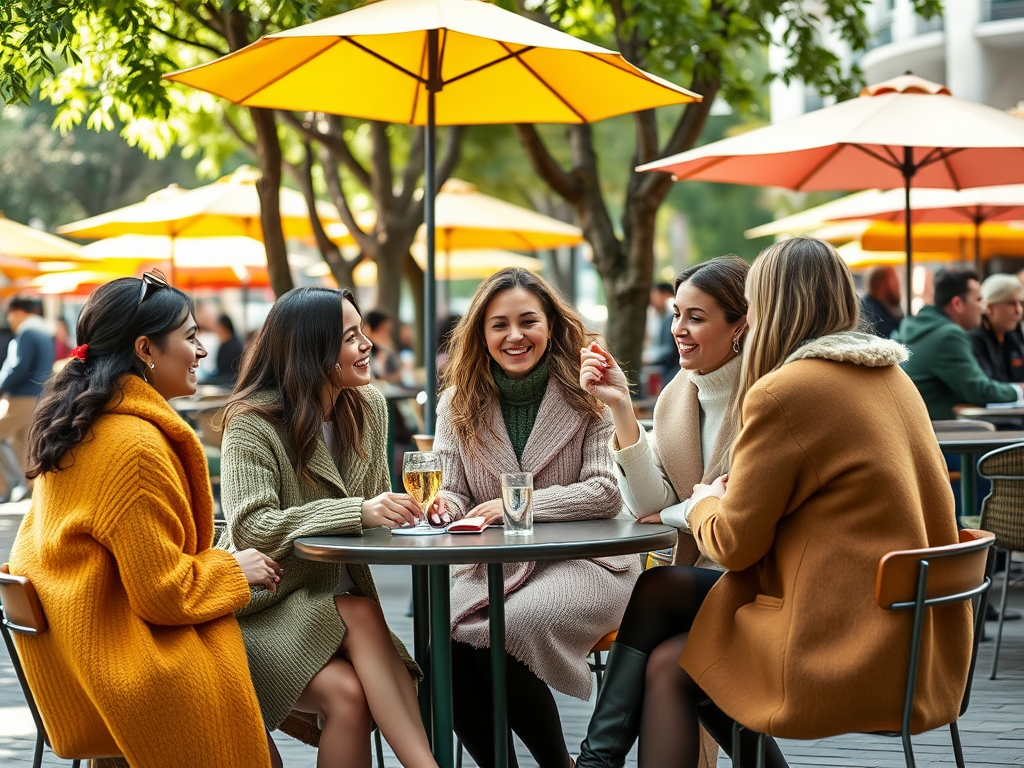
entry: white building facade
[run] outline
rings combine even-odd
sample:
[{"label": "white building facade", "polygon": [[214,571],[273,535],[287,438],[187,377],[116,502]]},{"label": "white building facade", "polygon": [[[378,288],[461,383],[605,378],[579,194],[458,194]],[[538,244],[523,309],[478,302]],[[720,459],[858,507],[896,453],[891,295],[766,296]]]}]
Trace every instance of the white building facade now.
[{"label": "white building facade", "polygon": [[[876,83],[907,72],[947,85],[955,96],[981,102],[1000,109],[1008,109],[1024,99],[1024,0],[945,0],[942,16],[927,21],[916,15],[910,0],[876,0],[867,8],[867,19],[874,36],[870,49],[857,55],[867,83]],[[777,82],[772,88],[772,119],[776,122],[819,108],[823,104],[816,92],[801,83],[786,85]],[[776,67],[785,59],[786,51],[774,48],[769,54],[770,66]],[[830,45],[847,61],[851,61],[850,53],[834,38]]]}]

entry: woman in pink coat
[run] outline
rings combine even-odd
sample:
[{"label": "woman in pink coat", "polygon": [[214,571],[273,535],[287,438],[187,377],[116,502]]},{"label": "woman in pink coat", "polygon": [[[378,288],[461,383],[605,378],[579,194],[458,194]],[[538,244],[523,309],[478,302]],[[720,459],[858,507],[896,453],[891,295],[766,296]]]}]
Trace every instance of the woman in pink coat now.
[{"label": "woman in pink coat", "polygon": [[[497,522],[502,516],[500,475],[507,472],[532,471],[534,479],[534,519],[536,524],[615,517],[623,507],[606,446],[614,428],[607,408],[580,388],[577,378],[579,349],[589,341],[581,318],[546,282],[524,269],[505,269],[480,285],[468,312],[453,333],[451,357],[444,375],[445,388],[438,409],[435,449],[441,454],[444,474],[442,492],[450,511],[458,515],[478,515]],[[640,568],[636,555],[584,560],[516,563],[505,566],[506,643],[509,723],[542,768],[568,768],[571,762],[550,688],[586,700],[591,695],[592,677],[585,658],[596,641],[617,626]],[[491,766],[493,759],[486,566],[474,565],[453,568],[452,598],[455,731],[481,768]]]}]

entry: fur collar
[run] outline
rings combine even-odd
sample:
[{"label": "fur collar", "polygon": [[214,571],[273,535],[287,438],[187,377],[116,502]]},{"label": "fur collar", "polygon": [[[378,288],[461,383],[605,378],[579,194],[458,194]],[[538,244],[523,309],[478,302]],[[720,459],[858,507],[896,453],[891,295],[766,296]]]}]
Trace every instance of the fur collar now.
[{"label": "fur collar", "polygon": [[829,335],[808,340],[786,359],[785,364],[800,359],[822,359],[840,362],[848,362],[869,367],[882,367],[900,364],[909,358],[908,350],[900,343],[865,333],[849,331]]}]

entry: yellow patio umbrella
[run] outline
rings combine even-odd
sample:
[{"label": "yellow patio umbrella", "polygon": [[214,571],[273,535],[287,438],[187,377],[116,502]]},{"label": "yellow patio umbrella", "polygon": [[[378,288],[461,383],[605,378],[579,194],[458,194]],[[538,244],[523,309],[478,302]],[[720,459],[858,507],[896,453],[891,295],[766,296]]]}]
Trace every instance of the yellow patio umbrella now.
[{"label": "yellow patio umbrella", "polygon": [[65,261],[76,261],[80,259],[80,245],[8,219],[0,211],[0,256],[41,261],[58,260]]},{"label": "yellow patio umbrella", "polygon": [[[179,245],[184,239],[200,237],[243,237],[262,242],[263,236],[260,214],[261,209],[256,184],[260,177],[259,171],[248,166],[242,167],[208,185],[190,190],[173,185],[153,193],[141,202],[60,227],[59,232],[87,239],[111,238],[126,235],[160,236],[167,239],[169,253],[166,260],[170,262],[169,276],[172,283],[177,279],[176,266]],[[285,238],[309,237],[312,233],[308,208],[303,194],[283,187],[280,194],[281,220]],[[338,222],[340,218],[334,205],[318,201],[317,212],[323,222]]]},{"label": "yellow patio umbrella", "polygon": [[[427,250],[425,289],[427,390],[426,429],[432,431],[436,396],[436,296],[434,252],[435,130],[437,125],[516,123],[585,123],[640,110],[700,100],[700,96],[636,68],[617,54],[488,3],[471,0],[382,0],[333,17],[261,38],[246,48],[205,65],[169,75],[171,79],[220,95],[243,106],[304,111],[313,110],[426,127],[425,178],[425,219]],[[439,722],[441,764],[450,763],[450,723]],[[500,764],[505,758],[505,746],[499,736],[495,754]]]},{"label": "yellow patio umbrella", "polygon": [[875,200],[882,192],[875,188],[858,192],[812,207],[745,231],[744,235],[748,239],[785,234],[798,235],[817,230],[838,219],[846,219],[849,210],[857,208],[862,202]]},{"label": "yellow patio umbrella", "polygon": [[[1009,223],[989,223],[979,233],[973,223],[960,224],[938,223],[914,224],[912,230],[913,251],[942,252],[955,254],[958,261],[970,261],[974,260],[974,244],[977,238],[981,259],[985,260],[997,256],[1024,256],[1024,225]],[[903,223],[876,221],[866,228],[861,238],[861,246],[867,251],[887,251],[899,248],[906,238]]]},{"label": "yellow patio umbrella", "polygon": [[[531,251],[575,245],[584,242],[582,230],[574,225],[480,192],[473,183],[450,177],[436,194],[435,223],[437,250],[446,252],[464,249],[501,249],[521,251]],[[343,224],[331,224],[326,229],[329,239],[340,245],[356,245],[356,241]],[[356,218],[361,226],[373,226],[375,217],[371,211]],[[416,242],[426,243],[426,228],[424,224],[417,232]]]},{"label": "yellow patio umbrella", "polygon": [[[906,255],[904,250],[874,251],[864,250],[859,242],[850,242],[836,247],[837,251],[852,271],[882,265],[899,266],[905,263]],[[915,252],[915,263],[951,262],[959,259],[958,254],[951,253],[929,252]]]},{"label": "yellow patio umbrella", "polygon": [[134,276],[135,270],[131,264],[125,263],[120,265],[108,263],[102,265],[90,266],[89,268],[47,273],[19,282],[22,287],[43,295],[80,296],[87,295],[97,287],[118,278]]},{"label": "yellow patio umbrella", "polygon": [[[516,267],[539,273],[543,270],[543,262],[537,258],[497,249],[468,249],[448,253],[444,252],[437,254],[437,267],[439,272],[451,280],[482,280],[507,267]],[[376,285],[378,278],[377,266],[372,260],[364,259],[353,271],[353,280],[357,286],[366,287]],[[305,270],[305,274],[314,277],[331,277],[330,269],[325,262],[321,262]],[[426,261],[425,248],[413,248],[413,257],[422,268]]]},{"label": "yellow patio umbrella", "polygon": [[83,247],[82,253],[105,263],[119,261],[134,266],[136,273],[143,264],[164,263],[170,261],[173,255],[176,278],[179,283],[190,288],[203,287],[265,287],[269,285],[265,247],[261,241],[242,236],[172,238],[154,235],[123,235],[94,242]]},{"label": "yellow patio umbrella", "polygon": [[[256,185],[260,178],[259,171],[248,166],[242,167],[210,184],[191,190],[182,189],[174,185],[154,193],[141,202],[59,227],[58,232],[86,239],[96,239],[128,235],[157,235],[172,238],[238,236],[262,241],[261,209]],[[287,188],[281,188],[281,224],[286,238],[306,237],[313,234],[308,209],[303,194]],[[317,211],[322,221],[329,222],[341,221],[337,211],[330,203],[317,202]]]}]

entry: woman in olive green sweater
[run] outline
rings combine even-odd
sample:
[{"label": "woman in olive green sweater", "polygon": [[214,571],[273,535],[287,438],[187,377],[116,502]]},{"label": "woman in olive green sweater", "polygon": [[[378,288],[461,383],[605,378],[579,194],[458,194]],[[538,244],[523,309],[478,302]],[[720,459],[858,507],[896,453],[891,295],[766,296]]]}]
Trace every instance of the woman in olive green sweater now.
[{"label": "woman in olive green sweater", "polygon": [[420,718],[413,680],[420,672],[399,640],[388,631],[368,566],[304,561],[293,556],[293,540],[305,535],[360,535],[365,528],[411,523],[419,509],[409,495],[390,493],[386,452],[386,411],[384,398],[369,383],[369,340],[363,335],[361,317],[349,291],[302,287],[281,296],[243,358],[239,381],[226,409],[221,478],[223,505],[228,525],[220,544],[232,551],[257,545],[281,564],[285,570],[275,592],[256,592],[248,605],[237,613],[244,637],[252,678],[266,723],[271,729],[280,726],[292,709],[321,718],[318,765],[369,767],[371,717],[405,767],[435,768]]}]

